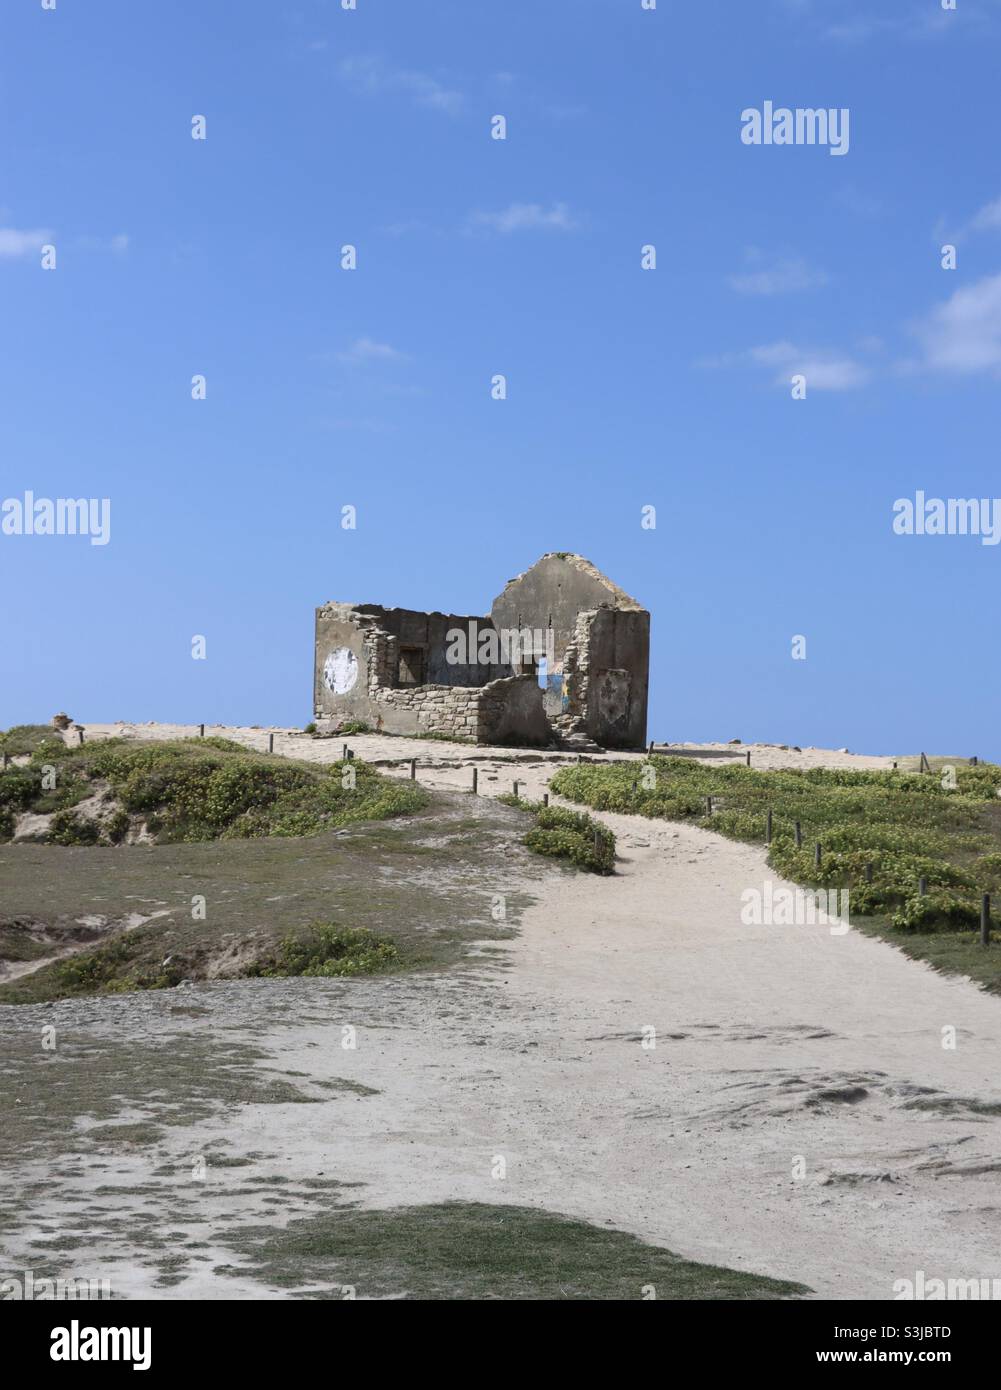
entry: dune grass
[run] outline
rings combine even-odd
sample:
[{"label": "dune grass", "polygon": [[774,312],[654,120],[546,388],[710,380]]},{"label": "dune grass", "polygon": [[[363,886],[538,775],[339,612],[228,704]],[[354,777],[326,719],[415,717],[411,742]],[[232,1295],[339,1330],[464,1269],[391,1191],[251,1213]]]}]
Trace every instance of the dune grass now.
[{"label": "dune grass", "polygon": [[[743,842],[765,844],[769,810],[773,816],[769,863],[782,876],[806,887],[850,889],[851,918],[865,918],[865,928],[894,940],[912,954],[944,970],[967,974],[1001,993],[1001,949],[995,941],[986,949],[979,945],[981,895],[990,894],[996,908],[1001,908],[1001,766],[946,763],[927,773],[812,769],[804,771],[757,770],[735,765],[713,766],[680,757],[653,757],[647,765],[580,766],[561,769],[550,784],[556,793],[594,808],[691,822]],[[797,845],[795,827],[798,821],[802,843]],[[815,846],[821,844],[819,866]]]},{"label": "dune grass", "polygon": [[548,806],[509,794],[505,794],[497,798],[500,802],[531,814],[536,824],[523,839],[526,847],[534,853],[565,861],[585,870],[604,875],[614,874],[616,839],[612,831],[588,815],[557,806]]},{"label": "dune grass", "polygon": [[[0,839],[10,839],[19,812],[53,815],[41,838],[52,844],[119,844],[141,822],[146,836],[161,844],[219,839],[309,835],[355,823],[411,813],[428,805],[427,793],[418,786],[382,776],[358,758],[323,766],[252,751],[223,738],[211,738],[142,743],[117,739],[69,748],[60,739],[46,738],[34,745],[29,762],[0,773]],[[77,808],[97,795],[101,803],[96,814],[81,815]]]}]

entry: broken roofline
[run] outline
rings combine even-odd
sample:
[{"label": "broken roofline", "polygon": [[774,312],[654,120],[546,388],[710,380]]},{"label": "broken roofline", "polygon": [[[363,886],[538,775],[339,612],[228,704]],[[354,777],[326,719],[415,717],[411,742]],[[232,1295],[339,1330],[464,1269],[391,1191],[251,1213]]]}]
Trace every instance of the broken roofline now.
[{"label": "broken roofline", "polygon": [[495,602],[500,601],[513,586],[517,585],[545,561],[552,559],[560,560],[601,584],[610,593],[609,606],[623,610],[646,611],[644,607],[610,579],[590,561],[578,553],[572,552],[555,551],[544,554],[525,571],[509,580]]}]

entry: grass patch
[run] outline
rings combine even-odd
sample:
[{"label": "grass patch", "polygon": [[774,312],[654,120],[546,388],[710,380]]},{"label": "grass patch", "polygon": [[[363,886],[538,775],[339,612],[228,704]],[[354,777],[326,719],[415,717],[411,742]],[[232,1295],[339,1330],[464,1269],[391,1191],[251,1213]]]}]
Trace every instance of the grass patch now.
[{"label": "grass patch", "polygon": [[535,826],[525,837],[524,844],[534,853],[566,861],[588,871],[606,875],[614,873],[616,841],[613,831],[586,814],[516,797],[512,794],[504,794],[496,799],[502,803],[527,812],[535,818]]},{"label": "grass patch", "polygon": [[[530,894],[510,889],[511,874],[540,877],[544,866],[521,845],[521,819],[489,797],[433,793],[428,807],[411,817],[359,823],[336,832],[301,838],[225,839],[149,846],[66,848],[27,843],[0,846],[0,959],[24,959],[81,947],[91,959],[66,972],[69,956],[0,986],[0,1003],[29,1003],[79,994],[168,985],[178,979],[237,978],[249,964],[276,953],[283,938],[300,934],[307,923],[337,920],[391,942],[399,952],[393,970],[441,969],[461,961],[472,944],[510,939]],[[507,896],[507,920],[494,922],[490,898],[499,891]],[[118,926],[136,912],[167,914],[123,932]],[[204,917],[192,915],[195,895],[204,899]],[[106,924],[92,929],[79,925],[86,915]],[[110,960],[101,953],[117,941]]]},{"label": "grass patch", "polygon": [[[414,813],[428,804],[427,791],[414,784],[384,777],[359,758],[324,766],[258,753],[221,738],[139,743],[118,739],[72,749],[49,737],[35,745],[29,763],[0,773],[0,838],[10,838],[18,812],[53,813],[45,840],[60,845],[120,844],[132,826],[140,824],[158,844],[271,836],[304,836],[355,823]],[[96,794],[104,800],[99,814],[82,816],[73,809]]]},{"label": "grass patch", "polygon": [[253,1266],[224,1266],[216,1272],[240,1276],[248,1273],[274,1287],[295,1288],[307,1297],[342,1299],[347,1285],[361,1298],[404,1298],[428,1300],[642,1300],[653,1289],[658,1300],[787,1299],[809,1293],[803,1286],[690,1261],[626,1234],[557,1214],[524,1207],[454,1202],[386,1210],[334,1210],[291,1221],[285,1229],[262,1227],[228,1231],[222,1238]]},{"label": "grass patch", "polygon": [[[597,809],[691,822],[736,840],[765,844],[768,811],[773,812],[769,864],[782,876],[806,887],[850,889],[851,918],[864,917],[869,931],[895,941],[909,953],[949,972],[969,974],[994,992],[1001,992],[1001,948],[996,941],[986,950],[979,945],[980,900],[985,892],[1001,905],[1001,766],[945,764],[930,774],[814,768],[806,771],[758,770],[735,765],[714,766],[683,758],[653,756],[641,771],[635,763],[562,768],[551,781],[554,792]],[[814,861],[814,844],[823,846],[819,868]],[[802,845],[796,845],[795,822],[801,826]],[[706,800],[712,797],[714,809],[710,816]],[[919,892],[922,878],[928,892]]]}]

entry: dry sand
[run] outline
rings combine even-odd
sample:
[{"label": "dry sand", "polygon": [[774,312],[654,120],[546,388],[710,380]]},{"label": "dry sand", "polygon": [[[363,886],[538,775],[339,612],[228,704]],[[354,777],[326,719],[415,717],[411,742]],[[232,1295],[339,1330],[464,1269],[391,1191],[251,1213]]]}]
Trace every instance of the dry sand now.
[{"label": "dry sand", "polygon": [[[278,1053],[281,1067],[357,1080],[381,1094],[337,1109],[334,1126],[325,1106],[297,1106],[292,1129],[285,1106],[244,1106],[218,1132],[235,1148],[281,1154],[281,1172],[299,1178],[321,1172],[365,1184],[360,1200],[373,1207],[456,1198],[543,1206],[630,1231],[689,1257],[805,1282],[823,1297],[890,1299],[898,1279],[1001,1277],[1001,1118],[955,1105],[950,1110],[907,1108],[921,1097],[1000,1102],[1001,1002],[964,980],[944,978],[885,944],[857,934],[833,935],[827,926],[747,927],[740,920],[741,892],[773,878],[763,852],[698,829],[621,815],[602,815],[619,837],[620,864],[611,879],[567,872],[549,875],[506,950],[506,971],[475,966],[441,975],[364,980],[343,985],[327,1015],[318,1004],[291,1030],[286,1022],[252,1035]],[[394,763],[400,776],[416,756],[420,780],[430,786],[468,787],[472,762],[480,768],[480,793],[508,791],[515,775],[535,797],[565,757],[367,736],[346,739],[359,757]],[[751,746],[754,766],[885,766],[891,759]],[[184,990],[228,1019],[247,1017],[263,981]],[[209,1267],[172,1291],[173,1296],[229,1297],[262,1289],[213,1276]],[[326,761],[340,758],[342,740],[315,741],[276,730],[276,752]],[[262,748],[269,730],[208,729]],[[173,737],[190,727],[128,726],[139,737]],[[345,1022],[359,1029],[355,1051],[340,1046]],[[956,1029],[956,1050],[943,1048],[943,1028]],[[120,727],[88,725],[88,738]],[[136,1272],[129,1293],[149,1291]],[[491,1176],[500,1156],[507,1176]],[[745,752],[720,744],[702,751]],[[657,1046],[641,1045],[652,1027]]]}]

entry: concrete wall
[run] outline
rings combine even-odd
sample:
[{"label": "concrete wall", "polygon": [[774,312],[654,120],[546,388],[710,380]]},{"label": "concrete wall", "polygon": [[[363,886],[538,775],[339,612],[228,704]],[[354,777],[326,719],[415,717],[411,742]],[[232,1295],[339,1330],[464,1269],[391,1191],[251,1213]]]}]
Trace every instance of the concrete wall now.
[{"label": "concrete wall", "polygon": [[589,672],[585,718],[587,731],[596,742],[611,748],[637,748],[645,745],[647,721],[649,646],[649,613],[606,609],[597,610],[591,623],[588,650]]}]

